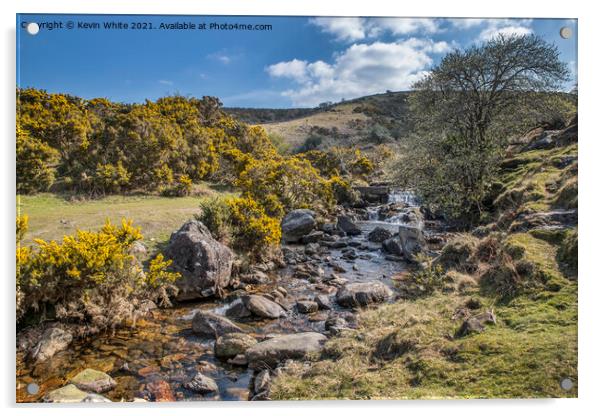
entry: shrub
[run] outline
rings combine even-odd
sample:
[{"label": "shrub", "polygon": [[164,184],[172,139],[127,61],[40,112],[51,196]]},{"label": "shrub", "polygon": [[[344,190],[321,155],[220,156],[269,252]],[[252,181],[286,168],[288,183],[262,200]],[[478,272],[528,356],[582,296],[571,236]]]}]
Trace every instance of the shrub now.
[{"label": "shrub", "polygon": [[358,202],[360,198],[359,192],[355,191],[352,187],[350,183],[346,181],[339,176],[334,176],[330,178],[329,183],[332,189],[332,192],[337,203],[342,204],[346,203],[349,204],[354,204]]},{"label": "shrub", "polygon": [[440,255],[437,260],[437,264],[441,265],[447,269],[455,269],[461,271],[471,272],[475,270],[475,265],[471,258],[476,250],[478,239],[469,235],[460,235],[445,244]]},{"label": "shrub", "polygon": [[241,188],[244,195],[249,197],[262,206],[268,216],[278,218],[282,217],[284,213],[294,209],[307,208],[324,211],[332,208],[334,201],[331,188],[326,180],[320,176],[308,161],[295,157],[289,158],[274,158],[266,160],[252,159],[241,173],[235,184]]},{"label": "shrub", "polygon": [[135,319],[137,315],[137,304],[173,282],[180,275],[167,272],[168,263],[159,256],[152,261],[149,273],[145,274],[140,263],[128,251],[133,242],[142,239],[141,231],[132,225],[131,221],[123,220],[119,228],[108,221],[98,232],[78,230],[74,235],[65,235],[62,242],[37,240],[35,249],[18,252],[17,287],[22,293],[22,301],[18,308],[21,316],[28,314],[42,319],[49,318],[80,324],[85,334],[108,328],[114,328],[129,319]]},{"label": "shrub", "polygon": [[242,198],[230,198],[226,202],[230,210],[230,220],[233,227],[233,233],[235,241],[235,246],[242,250],[246,250],[258,258],[266,249],[279,245],[281,238],[281,233],[280,222],[276,219],[267,216],[263,208],[255,201],[249,197]]},{"label": "shrub", "polygon": [[306,138],[301,146],[297,149],[297,153],[301,153],[316,149],[321,145],[324,140],[324,137],[320,135],[314,134],[312,134]]},{"label": "shrub", "polygon": [[178,178],[178,181],[176,187],[176,192],[177,196],[189,196],[192,190],[192,181],[188,175],[184,174]]},{"label": "shrub", "polygon": [[278,246],[281,239],[281,230],[279,221],[266,215],[265,209],[249,196],[240,198],[236,197],[223,198],[217,197],[205,200],[201,204],[201,213],[195,217],[208,227],[214,237],[227,244],[232,238],[232,244],[236,249],[250,254],[257,259],[269,249]]},{"label": "shrub", "polygon": [[131,175],[124,167],[122,163],[118,161],[117,165],[109,164],[98,164],[95,172],[94,181],[95,188],[102,190],[104,192],[118,192],[120,191],[129,185]]},{"label": "shrub", "polygon": [[420,254],[416,256],[416,260],[420,265],[418,269],[410,273],[407,279],[404,280],[400,288],[408,297],[413,298],[430,295],[436,291],[443,289],[447,281],[446,275],[442,266],[432,261],[425,254]]},{"label": "shrub", "polygon": [[28,229],[28,219],[29,219],[27,215],[19,215],[16,219],[16,240],[19,245],[20,243]]},{"label": "shrub", "polygon": [[45,143],[32,137],[17,125],[16,152],[16,167],[17,193],[31,193],[48,190],[55,180],[55,170],[54,166],[58,160],[59,154],[57,151]]},{"label": "shrub", "polygon": [[223,243],[228,243],[231,237],[230,208],[223,197],[216,196],[202,200],[200,204],[200,213],[194,217],[203,223],[209,230],[214,238],[215,238]]}]

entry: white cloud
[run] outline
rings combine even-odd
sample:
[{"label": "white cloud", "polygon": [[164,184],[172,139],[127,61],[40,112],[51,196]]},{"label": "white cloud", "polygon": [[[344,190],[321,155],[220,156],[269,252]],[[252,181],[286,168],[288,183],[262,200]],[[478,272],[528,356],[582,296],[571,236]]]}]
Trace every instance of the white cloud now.
[{"label": "white cloud", "polygon": [[347,17],[317,17],[309,20],[309,23],[319,27],[323,32],[333,34],[337,40],[351,42],[375,37],[387,32],[395,36],[404,35],[420,32],[430,34],[440,31],[439,21],[435,19],[423,18],[369,18]]},{"label": "white cloud", "polygon": [[280,62],[276,64],[271,65],[267,68],[267,72],[274,77],[290,78],[298,82],[303,82],[307,77],[307,68],[308,64],[307,61],[295,59],[284,62]]},{"label": "white cloud", "polygon": [[479,40],[484,41],[489,40],[501,34],[506,36],[515,35],[521,36],[522,35],[527,35],[533,33],[531,26],[532,21],[529,19],[487,19],[487,25],[481,32],[479,36]]},{"label": "white cloud", "polygon": [[321,61],[309,62],[296,59],[267,66],[266,71],[273,77],[290,79],[297,83],[295,87],[283,92],[283,95],[290,98],[295,106],[313,106],[325,101],[337,101],[343,98],[351,98],[393,90],[406,90],[415,82],[427,74],[428,67],[433,63],[431,55],[447,52],[451,47],[445,42],[435,42],[429,39],[410,38],[406,40],[391,43],[377,42],[369,44],[354,44],[335,56],[333,64]]},{"label": "white cloud", "polygon": [[456,18],[447,20],[452,24],[453,27],[461,29],[467,29],[482,25],[484,23],[488,20],[487,19],[477,18]]},{"label": "white cloud", "polygon": [[167,80],[160,80],[158,81],[160,84],[172,86],[174,84],[173,81]]},{"label": "white cloud", "polygon": [[372,29],[371,34],[377,35],[383,31],[388,31],[395,35],[404,35],[419,32],[431,34],[440,31],[439,24],[435,19],[423,18],[374,18],[369,20],[368,26]]},{"label": "white cloud", "polygon": [[334,34],[338,40],[345,41],[352,41],[364,39],[366,36],[364,26],[365,19],[357,17],[338,17],[334,18],[326,17],[317,17],[309,20],[310,23],[321,28],[323,32]]},{"label": "white cloud", "polygon": [[224,51],[220,51],[218,52],[212,53],[208,55],[207,54],[207,58],[219,61],[220,62],[225,65],[229,64],[236,59],[239,58],[239,55],[233,55],[229,54]]}]

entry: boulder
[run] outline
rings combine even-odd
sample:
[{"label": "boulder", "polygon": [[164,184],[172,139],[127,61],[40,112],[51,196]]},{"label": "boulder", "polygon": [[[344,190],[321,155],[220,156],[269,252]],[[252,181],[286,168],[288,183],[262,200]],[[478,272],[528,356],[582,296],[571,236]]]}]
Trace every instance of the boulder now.
[{"label": "boulder", "polygon": [[322,334],[315,332],[304,332],[300,333],[277,336],[269,340],[258,343],[247,350],[245,354],[250,366],[254,368],[263,367],[274,367],[280,362],[289,359],[303,359],[310,353],[321,351],[327,338]]},{"label": "boulder", "polygon": [[173,268],[183,276],[175,281],[179,289],[177,300],[192,300],[214,295],[230,284],[232,267],[234,255],[230,249],[213,238],[206,226],[199,221],[192,220],[187,222],[177,231],[172,234],[167,248],[165,252],[168,258],[173,259]]},{"label": "boulder", "polygon": [[382,283],[377,281],[368,282],[350,283],[342,287],[337,291],[336,300],[341,306],[348,307],[366,306],[373,303],[380,303],[389,300],[393,293],[389,287]]},{"label": "boulder", "polygon": [[70,332],[58,327],[51,327],[44,331],[40,339],[30,353],[30,358],[36,362],[43,362],[47,360],[57,353],[66,349],[70,345],[73,340],[73,336]]},{"label": "boulder", "polygon": [[215,356],[221,358],[232,358],[244,353],[249,348],[257,343],[257,340],[248,334],[240,333],[232,333],[219,337],[216,341],[214,347]]},{"label": "boulder", "polygon": [[226,311],[225,314],[228,318],[239,319],[249,317],[253,314],[248,310],[240,298],[234,302],[231,305]]},{"label": "boulder", "polygon": [[364,187],[354,187],[355,191],[359,192],[361,199],[367,202],[372,203],[386,203],[389,197],[390,189],[388,186],[366,186]]},{"label": "boulder", "polygon": [[298,300],[296,305],[298,311],[303,314],[308,314],[313,313],[318,311],[319,307],[317,303],[312,301],[304,300],[300,300],[299,302]]},{"label": "boulder", "polygon": [[309,233],[301,238],[301,241],[303,244],[316,243],[322,239],[324,238],[325,234],[323,231],[315,230]]},{"label": "boulder", "polygon": [[399,237],[400,236],[394,236],[382,242],[382,246],[384,250],[385,251],[396,256],[400,256],[403,255],[403,249],[401,241]]},{"label": "boulder", "polygon": [[215,381],[211,377],[206,376],[199,372],[197,372],[195,376],[188,382],[184,384],[185,388],[194,392],[203,394],[208,393],[213,393],[218,391],[218,387]]},{"label": "boulder", "polygon": [[332,308],[329,301],[328,296],[324,295],[316,295],[314,298],[314,302],[317,304],[319,309],[324,310],[329,310]]},{"label": "boulder", "polygon": [[378,226],[377,226],[368,234],[367,239],[372,242],[379,243],[381,243],[388,239],[392,237],[392,233],[388,230],[385,228]]},{"label": "boulder", "polygon": [[345,215],[342,215],[337,218],[337,229],[345,233],[350,236],[359,235],[361,234],[361,229],[353,221],[350,217]]},{"label": "boulder", "polygon": [[282,236],[284,242],[298,242],[302,237],[311,233],[316,227],[315,212],[307,209],[296,209],[285,215],[281,222]]},{"label": "boulder", "polygon": [[285,310],[278,304],[270,300],[263,296],[257,295],[246,295],[241,297],[244,307],[254,315],[262,318],[275,319],[285,315]]},{"label": "boulder", "polygon": [[399,228],[399,235],[401,242],[404,257],[408,260],[413,260],[415,255],[425,250],[427,246],[421,226],[405,225],[401,225]]},{"label": "boulder", "polygon": [[194,316],[192,320],[192,329],[196,334],[213,337],[217,338],[225,334],[236,333],[240,333],[244,331],[241,328],[232,322],[227,318],[208,311],[199,311]]},{"label": "boulder", "polygon": [[107,374],[103,372],[88,368],[79,373],[70,380],[73,385],[82,390],[95,393],[103,393],[110,390],[117,385],[116,384],[115,380]]}]

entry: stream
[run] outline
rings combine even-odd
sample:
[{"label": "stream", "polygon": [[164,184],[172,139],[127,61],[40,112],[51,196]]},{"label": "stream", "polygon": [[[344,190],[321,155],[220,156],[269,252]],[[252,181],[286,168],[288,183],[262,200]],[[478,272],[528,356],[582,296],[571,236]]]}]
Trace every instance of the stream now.
[{"label": "stream", "polygon": [[[64,386],[70,378],[86,367],[106,372],[116,381],[117,386],[103,395],[114,401],[131,401],[136,398],[153,399],[146,386],[156,380],[167,381],[176,400],[248,400],[249,386],[254,372],[246,367],[231,365],[216,358],[213,353],[214,340],[195,335],[191,328],[191,319],[198,310],[207,310],[223,315],[236,297],[231,295],[223,300],[181,304],[171,309],[153,310],[150,316],[137,321],[135,328],[122,328],[111,334],[101,335],[87,342],[74,343],[70,348],[57,354],[46,362],[36,365],[28,364],[21,355],[17,354],[17,402],[39,401],[50,391]],[[368,241],[367,234],[378,226],[397,232],[399,225],[403,223],[408,210],[394,211],[384,218],[382,214],[383,207],[403,206],[416,209],[419,205],[411,193],[398,191],[391,194],[387,204],[369,206],[363,211],[357,224],[362,231],[361,235],[348,237],[347,247],[353,247],[357,255],[353,260],[345,256],[345,248],[324,248],[326,253],[316,253],[308,260],[316,267],[320,267],[328,277],[336,269],[336,274],[350,282],[379,280],[395,290],[391,277],[407,269],[408,264],[383,253],[381,244]],[[351,310],[338,306],[333,297],[338,288],[294,277],[294,265],[285,267],[270,274],[270,281],[252,288],[255,293],[269,293],[277,287],[284,288],[293,305],[282,319],[270,320],[257,320],[239,323],[241,327],[261,340],[265,335],[310,331],[325,332],[324,321],[331,314],[350,314]],[[317,293],[330,296],[332,310],[306,314],[298,313],[294,307],[295,299],[312,299]],[[181,386],[199,371],[214,379],[219,387],[218,393],[201,395]],[[31,383],[37,384],[40,390],[34,394],[27,393],[27,385]],[[300,244],[286,244],[289,249],[303,252],[305,246]]]}]

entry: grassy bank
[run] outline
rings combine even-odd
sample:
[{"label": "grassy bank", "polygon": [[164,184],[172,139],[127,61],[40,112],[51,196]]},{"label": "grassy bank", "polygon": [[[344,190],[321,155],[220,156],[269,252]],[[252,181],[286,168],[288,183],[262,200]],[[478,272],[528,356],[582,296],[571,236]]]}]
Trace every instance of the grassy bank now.
[{"label": "grassy bank", "polygon": [[[29,229],[24,240],[24,244],[30,244],[35,239],[40,238],[46,240],[60,240],[63,235],[71,234],[77,229],[99,229],[108,218],[113,222],[118,223],[124,218],[132,219],[135,225],[141,227],[147,245],[151,248],[168,239],[171,233],[181,226],[183,222],[190,218],[199,211],[199,203],[204,196],[175,197],[145,196],[109,196],[99,199],[72,202],[58,195],[50,194],[40,194],[29,196],[17,196],[17,209],[19,214],[25,214],[29,216]],[[209,190],[205,195],[210,195]]]}]

